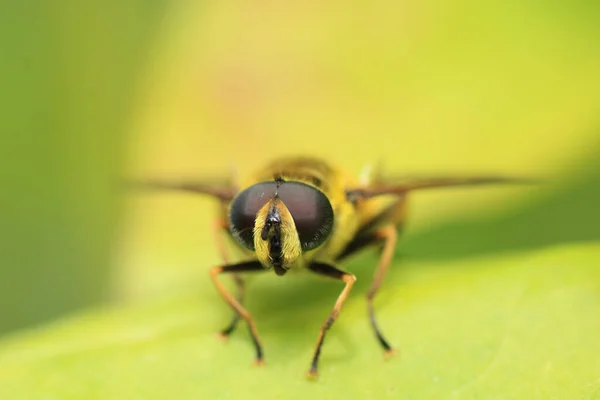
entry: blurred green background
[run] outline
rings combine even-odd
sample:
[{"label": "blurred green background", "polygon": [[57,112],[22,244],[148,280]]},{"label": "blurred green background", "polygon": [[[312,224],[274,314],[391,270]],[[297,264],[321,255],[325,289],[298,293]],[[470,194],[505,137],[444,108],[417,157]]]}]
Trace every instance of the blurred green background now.
[{"label": "blurred green background", "polygon": [[210,200],[186,195],[125,196],[119,183],[122,177],[198,177],[227,175],[233,166],[242,174],[275,156],[298,153],[324,156],[357,174],[366,163],[381,163],[391,174],[498,174],[543,177],[545,184],[534,188],[494,188],[432,192],[414,195],[410,221],[398,251],[399,257],[455,265],[453,260],[510,254],[598,240],[600,236],[600,36],[598,3],[590,1],[561,2],[507,1],[495,4],[472,1],[377,1],[371,2],[191,2],[133,1],[85,3],[57,2],[3,2],[0,6],[0,68],[2,144],[0,148],[0,174],[3,184],[0,207],[0,332],[18,338],[17,329],[34,327],[92,306],[121,307],[194,291],[210,291],[206,270],[219,261],[210,230],[214,206]]},{"label": "blurred green background", "polygon": [[3,185],[0,215],[0,266],[0,333],[54,318],[69,311],[109,299],[111,277],[116,272],[110,258],[115,242],[118,198],[117,183],[123,169],[128,125],[135,106],[135,96],[139,72],[149,60],[165,8],[160,2],[131,1],[78,4],[63,2],[2,2],[0,9],[0,63],[2,140],[0,166]]}]

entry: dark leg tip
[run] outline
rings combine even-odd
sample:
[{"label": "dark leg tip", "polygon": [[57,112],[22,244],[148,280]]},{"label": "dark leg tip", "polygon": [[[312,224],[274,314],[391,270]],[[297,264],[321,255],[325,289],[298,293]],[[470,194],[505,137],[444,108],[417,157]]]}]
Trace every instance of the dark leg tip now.
[{"label": "dark leg tip", "polygon": [[383,337],[380,333],[378,333],[378,337],[379,341],[385,352],[387,352],[392,351],[392,347]]},{"label": "dark leg tip", "polygon": [[219,333],[219,335],[224,337],[226,338],[230,336],[233,331],[233,329],[229,328],[228,328],[221,330]]},{"label": "dark leg tip", "polygon": [[262,358],[257,358],[253,363],[254,367],[255,366],[261,367],[265,365],[265,363],[264,358],[260,357]]},{"label": "dark leg tip", "polygon": [[219,333],[218,331],[216,335],[219,340],[223,342],[227,342],[229,338],[229,334],[226,334],[224,331],[220,331]]},{"label": "dark leg tip", "polygon": [[222,341],[228,341],[229,337],[234,330],[235,329],[235,325],[232,325],[218,332],[217,335]]},{"label": "dark leg tip", "polygon": [[395,357],[398,353],[396,349],[392,348],[389,348],[384,351],[384,356],[386,360]]},{"label": "dark leg tip", "polygon": [[233,322],[225,328],[221,330],[218,334],[222,339],[227,340],[229,336],[233,333],[237,326],[237,318],[234,318]]},{"label": "dark leg tip", "polygon": [[318,378],[318,373],[316,368],[314,366],[307,371],[306,376],[309,380],[317,380]]}]

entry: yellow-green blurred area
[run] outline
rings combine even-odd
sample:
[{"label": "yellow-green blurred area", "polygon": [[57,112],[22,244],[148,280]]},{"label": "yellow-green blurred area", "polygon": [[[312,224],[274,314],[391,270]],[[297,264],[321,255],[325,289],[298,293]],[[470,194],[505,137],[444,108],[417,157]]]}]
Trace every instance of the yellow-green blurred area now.
[{"label": "yellow-green blurred area", "polygon": [[[355,394],[361,398],[599,398],[600,266],[600,2],[473,1],[177,2],[131,0],[118,2],[5,2],[0,5],[0,178],[0,381],[0,398],[196,398],[317,396],[324,398]],[[302,379],[319,328],[341,286],[309,276],[277,278],[271,274],[252,279],[247,300],[263,336],[268,366],[259,372],[250,368],[251,348],[243,327],[222,347],[213,334],[230,320],[230,312],[211,285],[207,270],[221,262],[211,230],[217,207],[211,199],[179,193],[129,193],[121,182],[128,178],[211,179],[247,173],[278,155],[319,155],[357,175],[365,165],[378,165],[391,176],[505,175],[540,179],[540,184],[529,186],[448,189],[415,193],[390,276],[376,302],[384,331],[400,349],[400,357],[385,364],[369,330],[363,297],[377,259],[374,252],[366,252],[343,265],[358,276],[358,283],[323,349],[323,380],[313,385]]]}]

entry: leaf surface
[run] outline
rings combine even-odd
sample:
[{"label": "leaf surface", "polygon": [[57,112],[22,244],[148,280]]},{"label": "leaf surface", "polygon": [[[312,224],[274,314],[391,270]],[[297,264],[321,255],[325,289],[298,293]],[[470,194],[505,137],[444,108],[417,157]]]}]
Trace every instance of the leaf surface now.
[{"label": "leaf surface", "polygon": [[284,280],[271,275],[258,277],[250,285],[248,305],[255,317],[264,343],[267,364],[264,368],[251,366],[253,352],[245,327],[236,331],[227,344],[219,341],[214,333],[229,321],[230,312],[206,279],[198,283],[198,291],[189,290],[156,300],[90,311],[38,329],[5,338],[0,344],[0,399],[191,399],[264,398],[459,399],[493,398],[531,399],[541,398],[588,399],[600,396],[600,292],[600,244],[579,244],[508,254],[445,260],[415,260],[399,257],[375,304],[383,331],[399,349],[398,357],[385,361],[368,325],[364,295],[375,259],[368,253],[348,263],[360,280],[339,319],[329,333],[323,352],[319,381],[313,382],[304,379],[319,327],[333,303],[340,284],[306,275]]}]

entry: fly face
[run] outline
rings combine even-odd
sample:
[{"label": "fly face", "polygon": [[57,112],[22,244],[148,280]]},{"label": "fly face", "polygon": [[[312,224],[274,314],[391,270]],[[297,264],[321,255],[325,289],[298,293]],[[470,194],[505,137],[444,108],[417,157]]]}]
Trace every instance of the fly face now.
[{"label": "fly face", "polygon": [[279,275],[283,275],[303,252],[315,249],[324,243],[331,233],[334,219],[332,206],[325,194],[318,189],[302,182],[277,180],[272,182],[262,182],[251,186],[237,195],[232,201],[229,215],[231,231],[240,244],[254,252],[265,268],[273,269]]}]

